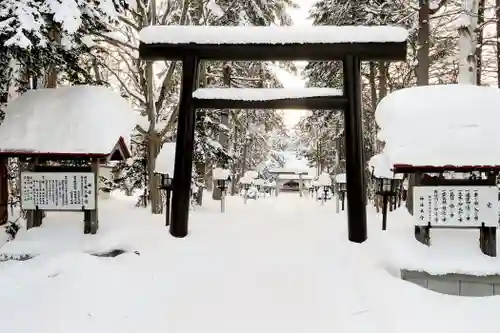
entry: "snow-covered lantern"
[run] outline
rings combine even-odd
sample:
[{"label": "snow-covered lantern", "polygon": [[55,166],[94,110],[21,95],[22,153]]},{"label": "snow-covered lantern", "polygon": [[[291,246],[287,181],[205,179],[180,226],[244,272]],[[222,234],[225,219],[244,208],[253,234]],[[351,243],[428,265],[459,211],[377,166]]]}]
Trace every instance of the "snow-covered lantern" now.
[{"label": "snow-covered lantern", "polygon": [[244,190],[247,191],[249,190],[253,181],[253,179],[246,176],[245,176],[241,178],[239,182],[243,187]]},{"label": "snow-covered lantern", "polygon": [[395,195],[397,190],[401,185],[402,181],[402,177],[395,177],[392,170],[392,164],[390,160],[388,155],[382,153],[373,156],[368,163],[372,170],[372,177],[375,182],[375,189],[377,194],[382,195],[389,195],[387,196]]},{"label": "snow-covered lantern", "polygon": [[382,195],[387,194],[392,195],[396,192],[397,186],[397,180],[393,178],[379,177],[374,177],[376,185],[376,193]]},{"label": "snow-covered lantern", "polygon": [[265,182],[262,178],[258,178],[254,180],[254,184],[258,191],[260,191],[263,186],[264,186]]},{"label": "snow-covered lantern", "polygon": [[330,175],[327,173],[323,173],[318,177],[317,182],[317,184],[323,188],[323,197],[322,195],[323,201],[326,201],[328,197],[328,194],[330,190],[332,183],[332,181]]},{"label": "snow-covered lantern", "polygon": [[276,187],[276,183],[275,181],[271,181],[267,183],[266,183],[264,187],[266,192],[267,193],[271,193],[272,189]]},{"label": "snow-covered lantern", "polygon": [[345,193],[347,190],[346,184],[347,185],[346,179],[346,175],[345,173],[341,173],[336,175],[335,176],[335,180],[336,188],[337,192],[341,193]]},{"label": "snow-covered lantern", "polygon": [[166,174],[161,174],[161,189],[166,189],[164,190],[171,191],[172,189],[172,184],[173,178],[168,173]]},{"label": "snow-covered lantern", "polygon": [[166,206],[165,217],[165,222],[166,226],[170,225],[170,212],[171,196],[173,189],[173,179],[169,173],[164,173],[166,174],[159,174],[161,175],[160,182],[160,189],[167,191],[166,192],[166,198],[165,202]]},{"label": "snow-covered lantern", "polygon": [[317,192],[319,190],[319,186],[317,181],[313,181],[312,186],[312,190],[313,188],[314,192]]},{"label": "snow-covered lantern", "polygon": [[221,191],[225,191],[227,188],[228,183],[230,180],[230,171],[226,169],[220,168],[215,168],[213,171],[213,178],[216,182],[218,187]]}]

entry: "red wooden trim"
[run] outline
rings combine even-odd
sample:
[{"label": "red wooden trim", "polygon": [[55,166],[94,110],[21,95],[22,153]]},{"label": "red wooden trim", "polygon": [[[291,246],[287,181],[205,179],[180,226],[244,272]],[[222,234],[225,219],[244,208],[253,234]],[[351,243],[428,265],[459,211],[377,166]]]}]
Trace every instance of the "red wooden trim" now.
[{"label": "red wooden trim", "polygon": [[421,169],[423,170],[448,171],[473,170],[481,171],[482,170],[500,170],[500,165],[462,165],[458,166],[454,165],[444,165],[440,166],[426,165],[420,165],[398,164],[394,164],[393,169],[399,171],[397,172],[402,172],[406,170],[417,170]]}]

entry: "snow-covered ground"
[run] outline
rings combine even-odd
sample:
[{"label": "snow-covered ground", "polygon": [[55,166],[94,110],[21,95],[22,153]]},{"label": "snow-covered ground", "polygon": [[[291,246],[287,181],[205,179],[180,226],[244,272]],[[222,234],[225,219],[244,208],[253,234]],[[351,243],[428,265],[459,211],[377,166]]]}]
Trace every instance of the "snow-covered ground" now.
[{"label": "snow-covered ground", "polygon": [[[283,194],[277,197],[249,201],[245,206],[239,197],[229,197],[225,215],[219,212],[218,202],[206,200],[206,206],[191,213],[190,235],[185,239],[175,239],[169,236],[162,216],[152,216],[145,210],[133,207],[134,201],[121,197],[101,201],[100,233],[93,236],[83,234],[79,215],[72,213],[51,213],[42,227],[20,233],[16,239],[0,248],[1,253],[38,255],[31,260],[0,262],[0,319],[3,331],[11,333],[133,333],[197,333],[201,332],[234,333],[258,332],[317,333],[414,333],[441,331],[445,328],[456,333],[468,332],[497,333],[500,322],[497,310],[500,306],[500,297],[470,298],[441,295],[400,280],[394,270],[388,269],[389,246],[386,242],[409,229],[397,219],[399,211],[389,216],[388,233],[382,235],[379,216],[371,211],[369,241],[362,245],[348,243],[346,233],[345,213],[336,214],[333,200],[322,206],[317,201],[292,194]],[[129,252],[114,258],[101,258],[89,254],[123,248]]]}]

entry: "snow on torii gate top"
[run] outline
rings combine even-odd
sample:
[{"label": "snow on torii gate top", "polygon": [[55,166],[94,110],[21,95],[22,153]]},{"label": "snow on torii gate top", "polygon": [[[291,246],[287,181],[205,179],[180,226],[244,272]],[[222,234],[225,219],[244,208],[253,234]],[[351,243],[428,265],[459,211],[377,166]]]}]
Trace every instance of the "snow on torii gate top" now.
[{"label": "snow on torii gate top", "polygon": [[131,157],[125,139],[129,138],[130,133],[136,123],[136,117],[125,99],[108,88],[96,86],[72,86],[66,87],[30,90],[10,102],[5,110],[5,118],[0,127],[0,156],[10,157],[27,156],[48,156],[61,158],[68,157],[91,157],[112,160],[120,160]]},{"label": "snow on torii gate top", "polygon": [[[308,60],[313,61],[342,60],[346,55],[355,54],[362,60],[404,60],[406,55],[406,41],[408,37],[407,31],[401,27],[379,26],[314,26],[310,27],[288,26],[283,27],[269,26],[264,27],[256,26],[235,27],[221,26],[150,26],[143,29],[140,33],[140,50],[141,58],[148,60],[182,59],[187,54],[192,54],[202,59],[243,61],[248,60],[267,60],[271,58],[278,60]],[[224,50],[219,49],[219,45],[224,45]]]},{"label": "snow on torii gate top", "polygon": [[470,85],[459,85],[453,84],[416,87],[399,90],[390,94],[379,103],[375,114],[377,122],[381,129],[377,137],[385,142],[384,153],[396,171],[403,172],[413,169],[500,169],[500,152],[490,148],[500,147],[500,131],[498,127],[500,104],[500,89],[493,87],[485,87]]}]

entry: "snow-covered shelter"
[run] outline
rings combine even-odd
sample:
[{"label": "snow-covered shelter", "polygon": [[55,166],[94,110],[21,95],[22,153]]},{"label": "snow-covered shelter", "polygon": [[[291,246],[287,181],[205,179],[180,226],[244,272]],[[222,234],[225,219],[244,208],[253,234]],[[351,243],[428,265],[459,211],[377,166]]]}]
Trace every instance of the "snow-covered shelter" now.
[{"label": "snow-covered shelter", "polygon": [[[124,160],[130,157],[127,141],[136,123],[136,117],[128,102],[119,95],[106,87],[81,85],[28,91],[10,102],[5,109],[5,118],[0,127],[0,203],[2,219],[6,217],[6,208],[8,201],[6,159],[15,157],[26,163],[27,168],[21,170],[21,198],[23,209],[29,210],[27,228],[41,225],[44,211],[77,210],[84,211],[85,233],[96,233],[98,228],[97,199],[99,184],[99,166],[112,161]],[[71,167],[60,163],[62,161],[80,161]]]},{"label": "snow-covered shelter", "polygon": [[[390,94],[379,103],[376,113],[376,120],[381,129],[379,139],[385,141],[384,155],[385,161],[380,169],[391,167],[395,173],[409,173],[414,175],[408,194],[413,204],[409,209],[415,220],[415,238],[426,245],[430,245],[430,228],[476,228],[480,230],[480,247],[484,254],[496,257],[496,232],[499,210],[496,179],[500,172],[500,154],[494,149],[500,146],[500,133],[497,120],[500,107],[500,89],[493,87],[454,84],[416,87],[403,89]],[[476,175],[459,179],[444,176],[450,173],[472,173]]]}]

